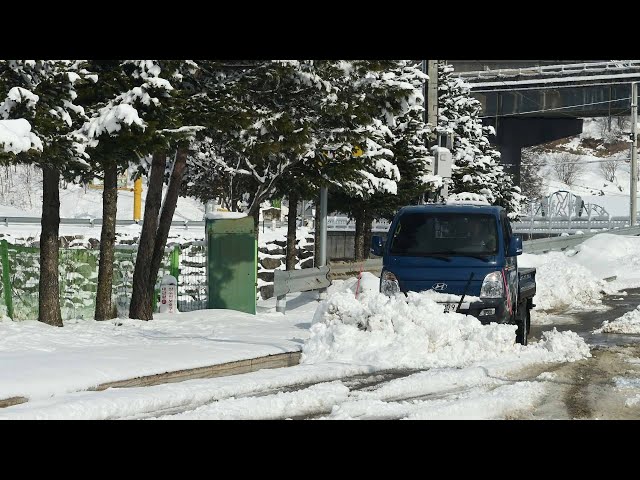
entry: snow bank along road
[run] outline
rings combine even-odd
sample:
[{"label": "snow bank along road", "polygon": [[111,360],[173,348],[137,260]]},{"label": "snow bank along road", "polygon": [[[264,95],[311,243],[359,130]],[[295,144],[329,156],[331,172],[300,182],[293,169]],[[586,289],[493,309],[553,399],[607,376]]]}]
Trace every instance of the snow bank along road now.
[{"label": "snow bank along road", "polygon": [[[419,343],[425,352],[416,354],[411,339],[419,334],[419,328],[406,332],[413,324],[399,320],[412,316],[411,301],[405,311],[394,317],[395,338],[392,343],[386,343],[392,334],[384,328],[370,330],[350,329],[348,315],[357,313],[358,319],[384,323],[385,308],[397,309],[399,305],[375,295],[356,303],[346,296],[337,295],[317,316],[325,319],[312,325],[312,335],[305,345],[302,364],[293,367],[253,372],[241,375],[136,388],[111,389],[100,392],[77,392],[0,410],[0,418],[196,419],[597,419],[640,419],[640,343],[630,343],[640,338],[628,335],[603,340],[601,334],[592,334],[592,326],[602,323],[603,306],[587,312],[561,311],[545,315],[546,323],[534,325],[534,341],[526,348],[514,343],[510,326],[477,326],[469,317],[453,314],[444,319],[451,328],[431,322],[443,316],[429,316],[433,305],[423,296],[415,296],[413,307],[424,312],[428,320],[420,326],[430,333],[430,338],[422,337]],[[640,290],[629,290],[627,296],[612,295],[603,303],[614,307],[605,314],[613,319],[640,303]],[[584,339],[595,339],[595,346],[589,350]],[[343,361],[347,350],[352,361]],[[367,348],[362,338],[373,348]]]},{"label": "snow bank along road", "polygon": [[[640,237],[614,239],[609,235],[587,240],[576,253],[523,256],[524,264],[538,268],[539,289],[532,318],[532,339],[526,347],[514,343],[515,325],[481,325],[475,318],[455,313],[444,314],[433,293],[411,293],[406,297],[387,297],[376,292],[378,280],[372,274],[362,274],[359,297],[355,299],[356,280],[338,281],[329,299],[311,312],[312,322],[306,325],[300,365],[281,369],[263,370],[240,375],[137,388],[110,389],[99,392],[64,393],[0,410],[0,418],[193,419],[617,419],[640,418],[640,329],[639,290]],[[616,274],[615,282],[601,281]]]}]

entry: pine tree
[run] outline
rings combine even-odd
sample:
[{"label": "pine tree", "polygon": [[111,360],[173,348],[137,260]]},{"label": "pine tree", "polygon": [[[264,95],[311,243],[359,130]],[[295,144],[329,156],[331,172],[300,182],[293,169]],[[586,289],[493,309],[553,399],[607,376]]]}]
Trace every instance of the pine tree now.
[{"label": "pine tree", "polygon": [[495,134],[493,127],[483,126],[479,114],[482,106],[479,101],[470,96],[470,87],[460,79],[452,76],[453,67],[444,63],[438,63],[438,121],[437,132],[455,135],[452,151],[454,161],[450,193],[470,192],[483,195],[491,204],[504,206],[511,218],[517,218],[522,208],[525,198],[521,195],[520,188],[514,185],[511,176],[505,172],[500,163],[500,153],[489,143],[489,136]]},{"label": "pine tree", "polygon": [[112,294],[117,207],[117,182],[118,174],[122,173],[136,157],[136,150],[148,141],[144,133],[147,125],[139,116],[132,103],[126,102],[130,98],[131,90],[139,83],[129,75],[132,66],[121,60],[91,60],[88,67],[96,77],[96,84],[79,89],[79,99],[89,119],[83,126],[79,133],[87,137],[89,147],[91,170],[87,171],[84,180],[88,182],[96,178],[103,178],[103,205],[98,278],[96,297],[95,320],[106,320],[113,317]]},{"label": "pine tree", "polygon": [[431,131],[424,122],[424,101],[421,89],[426,78],[418,65],[411,61],[404,60],[388,63],[380,76],[381,84],[377,107],[380,113],[373,121],[372,137],[389,152],[388,160],[393,167],[393,183],[381,184],[367,191],[350,188],[350,184],[343,184],[339,190],[334,189],[332,205],[356,220],[355,256],[357,260],[368,257],[368,245],[371,234],[371,223],[376,218],[391,218],[401,206],[418,202],[426,192],[432,191],[441,184],[440,178],[429,174],[430,158],[425,144]]},{"label": "pine tree", "polygon": [[[198,153],[191,158],[187,193],[201,198],[215,190],[222,191],[232,182],[241,184],[248,196],[247,212],[257,220],[260,203],[274,195],[297,175],[287,176],[287,172],[299,167],[305,182],[313,185],[346,183],[352,190],[365,191],[379,189],[392,182],[394,166],[387,161],[391,153],[375,141],[381,123],[377,118],[381,113],[380,100],[383,69],[375,62],[317,61],[291,61],[251,62],[225,90],[234,96],[227,111],[229,117],[241,120],[236,128],[225,132],[211,132],[208,138],[199,145]],[[361,158],[354,158],[351,153],[355,145],[362,145],[367,151]],[[301,184],[297,187],[301,191],[307,188]]]},{"label": "pine tree", "polygon": [[17,154],[15,160],[21,163],[35,163],[43,170],[43,201],[40,244],[39,321],[56,326],[63,326],[59,297],[59,227],[60,219],[59,182],[62,173],[66,178],[74,178],[87,167],[86,138],[77,134],[77,130],[86,119],[84,109],[76,103],[78,85],[95,79],[85,68],[85,62],[73,60],[1,60],[0,68],[0,119],[25,119],[30,123],[32,132],[42,143],[42,155],[32,155],[33,150]]},{"label": "pine tree", "polygon": [[[145,164],[150,156],[151,163],[142,229],[139,241],[133,280],[133,288],[129,314],[130,318],[149,320],[153,318],[152,305],[156,282],[187,163],[189,150],[196,137],[197,132],[205,129],[199,122],[206,122],[208,116],[215,117],[209,109],[211,100],[197,83],[198,65],[191,61],[157,60],[126,61],[124,66],[129,68],[129,76],[138,84],[120,97],[121,104],[133,106],[146,125],[144,141],[138,149]],[[164,198],[162,197],[164,181],[168,176],[168,185]]]}]

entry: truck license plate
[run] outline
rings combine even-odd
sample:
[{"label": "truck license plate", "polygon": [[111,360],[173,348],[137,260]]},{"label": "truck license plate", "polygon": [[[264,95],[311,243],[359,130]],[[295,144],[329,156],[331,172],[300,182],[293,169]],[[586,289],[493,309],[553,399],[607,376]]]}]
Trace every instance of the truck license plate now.
[{"label": "truck license plate", "polygon": [[457,303],[445,303],[444,306],[444,313],[453,312],[455,311],[457,307]]}]

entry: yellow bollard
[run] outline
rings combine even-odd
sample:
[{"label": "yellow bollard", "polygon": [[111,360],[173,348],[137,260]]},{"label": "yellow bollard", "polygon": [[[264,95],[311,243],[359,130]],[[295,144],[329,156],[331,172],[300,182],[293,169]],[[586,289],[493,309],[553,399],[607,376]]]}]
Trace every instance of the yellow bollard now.
[{"label": "yellow bollard", "polygon": [[137,178],[134,183],[134,199],[133,220],[137,222],[141,220],[141,204],[142,182],[142,178]]}]

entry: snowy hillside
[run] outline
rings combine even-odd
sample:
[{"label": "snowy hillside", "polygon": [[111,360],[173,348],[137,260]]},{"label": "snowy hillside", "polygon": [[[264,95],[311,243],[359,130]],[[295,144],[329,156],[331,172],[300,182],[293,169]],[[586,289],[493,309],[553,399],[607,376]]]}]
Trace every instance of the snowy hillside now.
[{"label": "snowy hillside", "polygon": [[[30,216],[37,217],[41,216],[42,196],[42,175],[40,169],[29,166],[18,165],[0,168],[0,216]],[[60,217],[65,218],[102,218],[102,190],[73,184],[69,184],[60,188]],[[175,214],[173,220],[203,220],[205,208],[201,202],[192,198],[179,198]],[[118,195],[118,204],[117,219],[133,219],[133,191],[119,190]],[[147,190],[146,179],[143,179],[142,202],[142,212],[144,212],[144,204]]]},{"label": "snowy hillside", "polygon": [[[597,204],[605,208],[611,216],[627,216],[629,212],[630,162],[630,144],[624,133],[625,127],[622,121],[618,123],[614,118],[611,132],[607,131],[605,118],[584,118],[583,133],[578,136],[567,138],[523,150],[523,164],[533,161],[537,163],[542,181],[542,194],[547,195],[560,190],[567,190],[582,197],[585,203]],[[564,170],[566,176],[572,176],[566,170],[576,169],[570,182],[561,180],[558,170]]]}]

